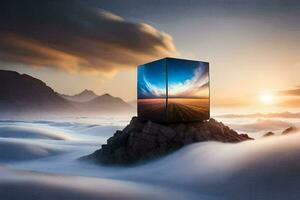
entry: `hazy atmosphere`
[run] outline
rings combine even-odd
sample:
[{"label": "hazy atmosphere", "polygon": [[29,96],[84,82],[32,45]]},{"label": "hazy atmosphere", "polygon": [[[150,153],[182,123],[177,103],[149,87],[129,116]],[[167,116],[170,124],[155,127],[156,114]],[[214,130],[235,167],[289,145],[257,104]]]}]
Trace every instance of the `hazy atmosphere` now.
[{"label": "hazy atmosphere", "polygon": [[[100,199],[227,200],[299,200],[300,168],[300,25],[300,1],[286,0],[112,0],[26,0],[0,1],[0,200],[52,200],[57,199],[88,200]],[[151,67],[140,67],[138,78],[137,67],[159,59],[164,59]],[[171,64],[166,71],[165,60],[174,60]]]},{"label": "hazy atmosphere", "polygon": [[[180,57],[210,62],[211,70],[211,85],[212,105],[222,107],[252,107],[251,110],[268,112],[275,109],[282,111],[288,107],[292,109],[299,107],[298,85],[300,85],[298,77],[300,70],[298,57],[300,28],[298,23],[300,3],[296,1],[281,1],[277,0],[257,1],[169,1],[104,1],[94,1],[48,2],[41,4],[36,2],[33,6],[29,6],[28,2],[18,2],[18,6],[14,6],[15,1],[3,2],[1,7],[1,30],[0,53],[1,63],[0,68],[14,70],[31,75],[42,80],[59,93],[70,94],[78,93],[85,89],[91,89],[98,94],[109,93],[129,101],[136,99],[136,68],[138,64],[142,64],[151,60],[168,56]],[[260,99],[267,95],[273,97],[272,105],[265,105]],[[122,86],[126,82],[126,91]],[[55,13],[52,18],[50,13]]]}]

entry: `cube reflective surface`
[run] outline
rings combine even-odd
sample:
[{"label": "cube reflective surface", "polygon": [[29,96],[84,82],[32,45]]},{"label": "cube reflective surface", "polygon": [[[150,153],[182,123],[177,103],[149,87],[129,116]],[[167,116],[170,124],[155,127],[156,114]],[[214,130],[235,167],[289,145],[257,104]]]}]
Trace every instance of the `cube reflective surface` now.
[{"label": "cube reflective surface", "polygon": [[138,96],[138,117],[143,120],[150,120],[154,122],[166,123],[203,121],[209,118],[210,107],[209,86],[209,63],[205,62],[188,60],[173,58],[166,58],[138,66],[138,82],[137,86]]}]

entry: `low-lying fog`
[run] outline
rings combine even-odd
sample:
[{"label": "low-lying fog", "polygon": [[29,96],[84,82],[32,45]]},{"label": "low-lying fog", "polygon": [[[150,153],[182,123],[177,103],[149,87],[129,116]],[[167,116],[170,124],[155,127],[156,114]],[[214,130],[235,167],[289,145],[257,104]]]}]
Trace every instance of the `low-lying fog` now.
[{"label": "low-lying fog", "polygon": [[247,133],[257,140],[236,144],[227,144],[215,142],[205,142],[190,145],[164,158],[143,165],[132,167],[106,167],[90,163],[78,162],[77,158],[91,153],[97,149],[118,129],[122,129],[129,121],[129,117],[105,117],[101,118],[69,118],[57,120],[23,121],[0,121],[0,199],[37,199],[41,200],[66,199],[200,199],[206,200],[261,199],[279,200],[286,199],[300,199],[299,187],[300,183],[300,133],[265,138],[261,136],[270,130],[277,134],[292,125],[296,126],[300,125],[300,119],[286,119],[282,118],[270,119],[218,119],[241,133]]}]

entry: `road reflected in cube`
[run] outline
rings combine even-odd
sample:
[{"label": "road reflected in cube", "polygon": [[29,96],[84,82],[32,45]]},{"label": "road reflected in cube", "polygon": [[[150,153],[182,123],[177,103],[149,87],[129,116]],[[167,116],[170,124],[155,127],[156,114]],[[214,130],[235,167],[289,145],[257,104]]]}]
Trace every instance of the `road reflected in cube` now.
[{"label": "road reflected in cube", "polygon": [[149,120],[157,122],[167,122],[166,109],[166,59],[156,61],[146,64],[142,65],[138,67],[138,117],[144,120]]},{"label": "road reflected in cube", "polygon": [[166,123],[185,122],[191,122],[202,121],[209,118],[210,108],[209,85],[209,63],[205,62],[171,58],[167,58],[138,66],[138,116],[143,120],[150,120],[156,122]]}]

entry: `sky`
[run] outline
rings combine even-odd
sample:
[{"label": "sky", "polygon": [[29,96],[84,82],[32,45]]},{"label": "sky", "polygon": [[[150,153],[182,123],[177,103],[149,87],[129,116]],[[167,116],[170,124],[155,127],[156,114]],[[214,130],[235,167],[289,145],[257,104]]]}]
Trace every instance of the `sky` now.
[{"label": "sky", "polygon": [[204,62],[194,61],[190,60],[174,59],[168,59],[167,61],[168,91],[168,97],[173,98],[171,97],[180,98],[209,98],[209,64]]},{"label": "sky", "polygon": [[168,58],[165,58],[160,60],[141,65],[138,68],[138,99],[151,98],[167,98],[165,97],[174,98],[209,98],[209,68],[208,63],[196,61],[189,60]]},{"label": "sky", "polygon": [[138,67],[138,78],[137,89],[138,97],[139,99],[150,98],[165,98],[166,96],[166,59],[163,59],[156,61],[145,64]]},{"label": "sky", "polygon": [[300,12],[300,2],[287,0],[206,0],[155,0],[151,1],[143,0],[126,0],[48,1],[43,2],[31,0],[27,1],[1,1],[0,13],[0,69],[8,69],[31,75],[42,80],[58,92],[66,94],[74,94],[86,89],[92,89],[98,94],[109,93],[129,101],[136,99],[136,67],[140,64],[168,56],[210,62],[211,105],[217,107],[255,107],[257,111],[266,110],[270,111],[281,110],[294,110],[300,107],[299,75],[300,71],[300,28],[299,24]]}]

